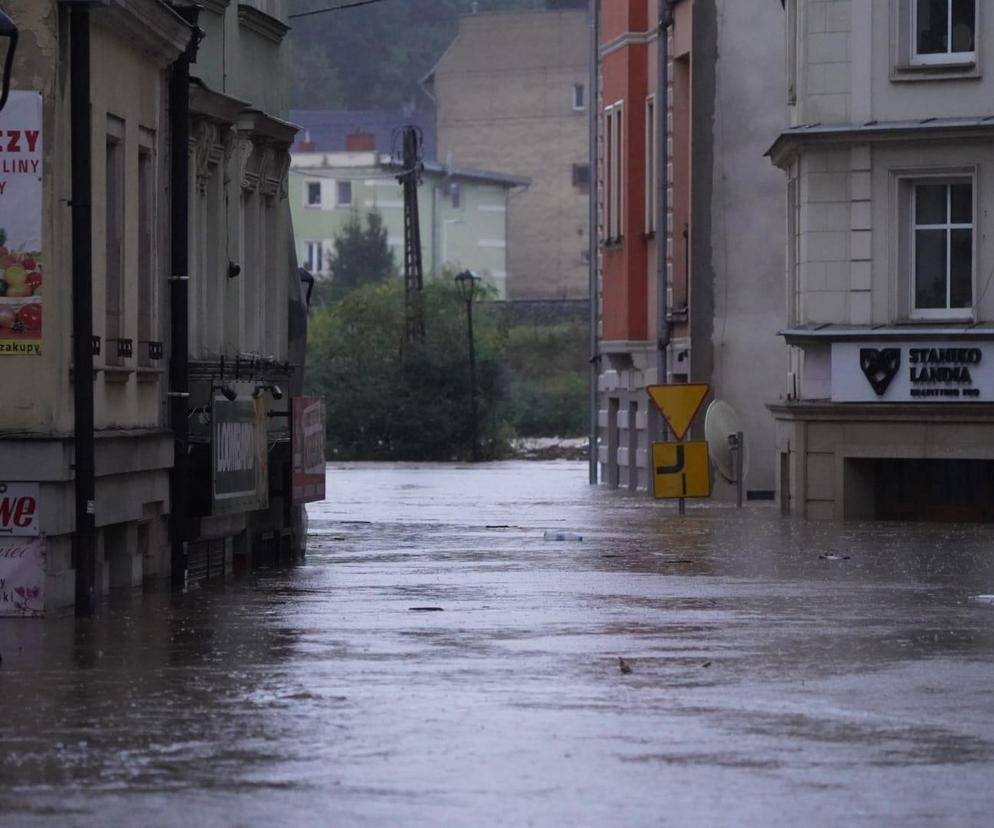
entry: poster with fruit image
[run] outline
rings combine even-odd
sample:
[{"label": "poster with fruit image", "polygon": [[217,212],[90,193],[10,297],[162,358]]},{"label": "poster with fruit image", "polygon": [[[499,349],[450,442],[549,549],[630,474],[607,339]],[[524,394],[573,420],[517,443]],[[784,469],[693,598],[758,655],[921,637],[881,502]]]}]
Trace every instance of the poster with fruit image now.
[{"label": "poster with fruit image", "polygon": [[0,355],[36,355],[41,353],[42,339],[44,257],[42,253],[42,102],[39,93],[12,91],[0,117]]}]

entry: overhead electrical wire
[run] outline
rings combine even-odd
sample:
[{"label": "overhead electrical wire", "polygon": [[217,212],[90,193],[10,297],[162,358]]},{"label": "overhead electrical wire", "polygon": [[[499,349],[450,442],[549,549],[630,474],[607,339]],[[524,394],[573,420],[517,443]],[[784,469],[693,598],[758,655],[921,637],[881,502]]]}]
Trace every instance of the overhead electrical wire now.
[{"label": "overhead electrical wire", "polygon": [[356,1],[333,6],[304,12],[300,12],[288,15],[288,19],[293,19],[306,17],[324,13],[338,11],[370,5],[387,1],[385,0],[354,0]]}]

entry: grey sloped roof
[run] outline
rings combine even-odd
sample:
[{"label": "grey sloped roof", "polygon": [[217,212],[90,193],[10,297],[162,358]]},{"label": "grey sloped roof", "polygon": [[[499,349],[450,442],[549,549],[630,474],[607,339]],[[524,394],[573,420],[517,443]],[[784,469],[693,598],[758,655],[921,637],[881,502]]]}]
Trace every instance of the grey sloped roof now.
[{"label": "grey sloped roof", "polygon": [[437,153],[436,125],[434,110],[394,111],[372,110],[290,110],[290,120],[300,128],[295,149],[300,150],[299,144],[305,140],[307,134],[317,152],[338,152],[346,150],[346,136],[358,132],[371,133],[375,138],[375,151],[380,154],[393,152],[396,131],[405,126],[414,125],[421,129],[424,141],[424,159],[435,160]]}]

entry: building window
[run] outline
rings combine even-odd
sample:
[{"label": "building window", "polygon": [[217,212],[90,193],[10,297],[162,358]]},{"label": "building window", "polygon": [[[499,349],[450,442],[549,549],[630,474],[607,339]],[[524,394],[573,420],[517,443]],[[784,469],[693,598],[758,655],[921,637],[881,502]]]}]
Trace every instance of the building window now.
[{"label": "building window", "polygon": [[623,151],[623,103],[619,102],[605,109],[604,127],[605,137],[604,143],[605,149],[605,215],[606,241],[610,243],[619,242],[623,235],[623,218],[624,189],[623,170],[624,166]]},{"label": "building window", "polygon": [[323,251],[323,243],[320,241],[309,241],[305,243],[305,268],[313,274],[323,272],[324,268]]},{"label": "building window", "polygon": [[336,184],[336,203],[338,207],[352,207],[352,181],[338,181]]},{"label": "building window", "polygon": [[138,149],[138,303],[137,331],[138,365],[151,366],[151,342],[157,340],[155,325],[154,235],[155,221],[155,196],[153,150],[154,136],[143,135],[145,142]]},{"label": "building window", "polygon": [[572,185],[580,192],[584,194],[589,194],[590,178],[590,168],[588,163],[572,164]]},{"label": "building window", "polygon": [[913,64],[958,63],[966,63],[975,61],[976,0],[915,0],[915,10],[913,24]]},{"label": "building window", "polygon": [[645,163],[645,232],[650,235],[656,231],[656,198],[657,194],[656,173],[656,118],[654,96],[649,96],[646,101],[646,132]]},{"label": "building window", "polygon": [[912,189],[912,218],[913,226],[912,253],[912,315],[920,318],[960,316],[973,305],[974,258],[973,187],[971,179],[916,181]]},{"label": "building window", "polygon": [[104,334],[105,360],[108,364],[119,364],[118,339],[123,337],[124,326],[123,322],[124,284],[123,276],[124,262],[125,175],[124,122],[108,115],[106,140],[105,205],[105,314]]},{"label": "building window", "polygon": [[305,186],[305,206],[319,209],[322,205],[321,186],[321,182],[317,181],[308,181]]},{"label": "building window", "polygon": [[572,89],[572,109],[575,111],[581,111],[586,108],[585,97],[585,85],[581,83],[574,83]]}]

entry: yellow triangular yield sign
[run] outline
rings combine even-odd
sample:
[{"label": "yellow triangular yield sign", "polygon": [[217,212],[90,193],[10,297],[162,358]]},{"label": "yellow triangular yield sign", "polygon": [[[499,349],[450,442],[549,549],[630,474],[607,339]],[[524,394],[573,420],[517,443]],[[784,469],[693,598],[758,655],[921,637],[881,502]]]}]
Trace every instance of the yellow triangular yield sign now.
[{"label": "yellow triangular yield sign", "polygon": [[664,417],[676,440],[683,440],[710,389],[709,384],[667,384],[647,386],[647,392]]}]

